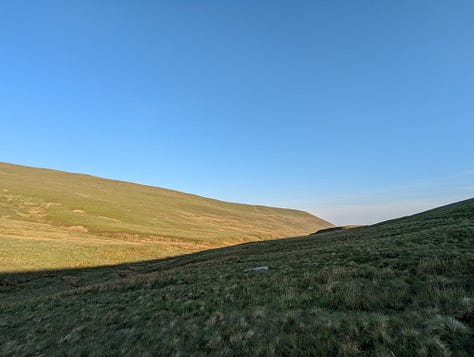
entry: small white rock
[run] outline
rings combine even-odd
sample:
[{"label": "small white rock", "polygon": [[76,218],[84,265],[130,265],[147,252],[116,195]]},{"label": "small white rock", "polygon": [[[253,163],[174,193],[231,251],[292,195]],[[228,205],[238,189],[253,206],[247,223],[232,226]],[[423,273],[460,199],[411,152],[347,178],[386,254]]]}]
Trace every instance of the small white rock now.
[{"label": "small white rock", "polygon": [[259,272],[268,270],[270,268],[267,266],[261,266],[253,268],[249,269],[244,270],[247,272]]}]

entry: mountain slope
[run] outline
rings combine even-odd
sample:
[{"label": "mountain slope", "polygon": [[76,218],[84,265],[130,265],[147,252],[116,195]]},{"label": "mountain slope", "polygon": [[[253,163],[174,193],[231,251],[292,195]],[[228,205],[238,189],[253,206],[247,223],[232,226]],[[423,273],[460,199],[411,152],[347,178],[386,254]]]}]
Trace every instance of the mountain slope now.
[{"label": "mountain slope", "polygon": [[[49,267],[77,265],[94,265],[166,256],[243,242],[308,234],[316,229],[330,227],[330,223],[302,211],[286,209],[230,203],[159,188],[71,173],[0,163],[0,239],[0,259],[2,250],[25,249],[25,253],[17,258],[25,262],[6,262],[5,252],[0,260],[0,269],[10,263],[10,270],[25,268],[42,268],[35,245],[43,247],[43,251],[64,252],[48,258]],[[94,254],[102,258],[94,263]],[[75,248],[74,253],[68,254],[69,248]],[[35,241],[27,245],[26,239]]]},{"label": "mountain slope", "polygon": [[[90,355],[138,355],[358,355],[409,356],[414,355],[469,356],[474,348],[474,198],[423,213],[370,226],[317,234],[305,237],[250,243],[196,253],[181,257],[110,267],[0,275],[0,353],[6,355]],[[269,266],[269,270],[257,273],[247,270],[259,266]]]}]

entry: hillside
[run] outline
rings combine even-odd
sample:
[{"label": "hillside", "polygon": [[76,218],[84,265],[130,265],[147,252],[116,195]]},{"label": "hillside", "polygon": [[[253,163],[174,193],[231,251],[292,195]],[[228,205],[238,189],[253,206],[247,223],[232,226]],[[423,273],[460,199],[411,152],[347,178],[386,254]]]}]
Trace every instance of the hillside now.
[{"label": "hillside", "polygon": [[278,238],[307,234],[317,229],[331,227],[330,223],[302,211],[277,208],[230,203],[159,188],[71,173],[0,163],[0,271],[100,265],[157,258],[245,242]]},{"label": "hillside", "polygon": [[[0,275],[0,352],[4,355],[118,355],[305,355],[342,355],[373,354],[383,356],[469,356],[474,348],[474,198],[423,213],[370,226],[317,234],[305,237],[250,243],[161,260],[99,268]],[[259,266],[269,266],[268,270],[257,273],[247,270]]]}]

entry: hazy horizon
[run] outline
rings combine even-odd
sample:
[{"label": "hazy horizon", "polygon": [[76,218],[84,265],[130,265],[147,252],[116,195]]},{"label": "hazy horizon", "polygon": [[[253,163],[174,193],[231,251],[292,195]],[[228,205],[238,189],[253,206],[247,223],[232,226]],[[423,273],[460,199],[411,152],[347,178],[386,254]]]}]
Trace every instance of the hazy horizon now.
[{"label": "hazy horizon", "polygon": [[454,3],[438,0],[384,2],[338,1],[265,2],[257,1],[93,2],[26,1],[0,3],[0,41],[4,54],[0,60],[0,114],[3,134],[0,146],[0,161],[86,174],[172,189],[226,201],[302,209],[338,225],[373,223],[474,197],[474,100],[474,2],[465,0]]}]

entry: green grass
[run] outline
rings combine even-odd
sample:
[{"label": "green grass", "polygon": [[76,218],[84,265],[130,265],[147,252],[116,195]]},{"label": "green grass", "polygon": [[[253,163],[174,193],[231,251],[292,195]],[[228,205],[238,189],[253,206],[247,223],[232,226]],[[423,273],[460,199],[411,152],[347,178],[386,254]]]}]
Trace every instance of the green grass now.
[{"label": "green grass", "polygon": [[[26,270],[49,268],[102,265],[170,256],[246,242],[307,234],[318,229],[333,226],[327,222],[303,211],[229,203],[164,189],[118,181],[108,180],[90,176],[0,163],[0,271]],[[58,251],[53,256],[37,254],[38,245],[44,251]]]},{"label": "green grass", "polygon": [[[375,225],[294,238],[243,244],[166,259],[107,267],[10,274],[0,275],[0,354],[5,355],[176,355],[306,355],[451,356],[471,356],[474,348],[474,198],[462,202],[416,215]],[[269,270],[255,274],[245,270],[259,266],[270,266]]]}]

